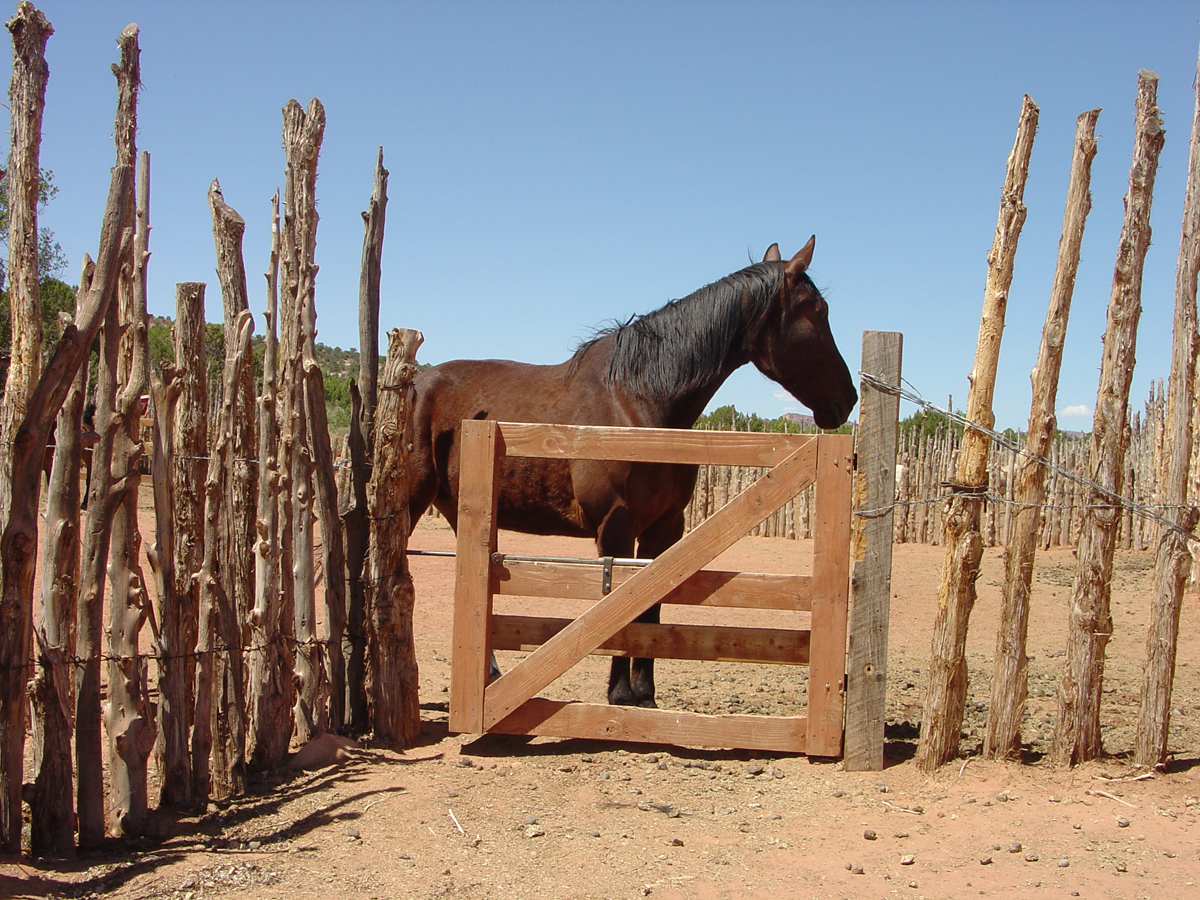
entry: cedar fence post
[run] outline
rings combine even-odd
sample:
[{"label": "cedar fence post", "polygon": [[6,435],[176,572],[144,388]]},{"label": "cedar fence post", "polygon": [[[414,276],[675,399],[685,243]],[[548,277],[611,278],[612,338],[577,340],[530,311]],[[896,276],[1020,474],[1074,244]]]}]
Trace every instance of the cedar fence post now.
[{"label": "cedar fence post", "polygon": [[1156,103],[1157,74],[1143,69],[1138,75],[1134,153],[1103,344],[1100,376],[1094,415],[1089,470],[1094,481],[1110,494],[1091,489],[1084,512],[1071,599],[1066,666],[1059,686],[1054,755],[1061,764],[1071,765],[1098,757],[1101,753],[1100,710],[1105,648],[1112,631],[1110,608],[1112,562],[1120,513],[1111,496],[1119,492],[1127,447],[1128,397],[1134,364],[1143,266],[1150,239],[1150,216],[1155,175],[1164,137]]},{"label": "cedar fence post", "polygon": [[[156,489],[160,478],[170,480],[174,588],[168,589],[175,602],[162,601],[161,623],[163,655],[159,665],[160,717],[158,753],[162,780],[159,803],[182,808],[194,799],[189,739],[194,711],[189,699],[195,676],[199,605],[198,584],[193,578],[203,564],[203,486],[207,477],[208,433],[208,380],[205,359],[204,307],[205,283],[190,282],[176,284],[176,318],[172,330],[174,365],[170,368],[167,392],[179,392],[162,412],[169,415],[170,442],[169,472],[155,472]],[[156,418],[160,415],[156,398]]]},{"label": "cedar fence post", "polygon": [[[886,707],[887,654],[892,553],[899,395],[880,390],[865,380],[860,389],[857,459],[854,495],[857,507],[868,512],[854,520],[854,561],[851,583],[851,616],[847,664],[847,689],[843,767],[848,771],[880,771],[883,767],[884,734],[883,725]],[[862,372],[891,385],[900,385],[903,336],[899,333],[868,331],[863,333]]]},{"label": "cedar fence post", "polygon": [[1046,497],[1046,469],[1039,460],[1048,458],[1056,425],[1055,406],[1064,343],[1085,223],[1091,204],[1089,189],[1091,164],[1096,152],[1095,127],[1100,109],[1079,115],[1057,266],[1037,361],[1032,373],[1032,402],[1024,453],[1017,462],[1015,504],[1006,541],[1006,569],[1002,614],[997,636],[995,662],[984,747],[985,757],[1016,756],[1020,747],[1020,727],[1027,695],[1027,667],[1026,645],[1031,585],[1038,527]]},{"label": "cedar fence post", "polygon": [[381,263],[387,196],[388,171],[383,167],[383,150],[379,147],[368,210],[363,212],[364,239],[359,292],[359,332],[360,350],[358,384],[351,384],[352,412],[349,440],[351,468],[346,495],[342,500],[347,562],[349,659],[347,667],[347,724],[351,733],[362,733],[369,730],[366,684],[367,633],[364,589],[362,579],[369,541],[367,486],[374,449],[374,429],[379,361],[378,341]]},{"label": "cedar fence post", "polygon": [[114,488],[115,505],[110,542],[109,578],[111,603],[109,632],[108,701],[105,706],[111,780],[109,818],[111,833],[118,837],[141,834],[148,805],[147,762],[155,743],[156,720],[147,692],[149,663],[140,650],[140,633],[147,619],[154,625],[153,612],[140,562],[141,540],[137,522],[137,501],[141,478],[141,400],[147,388],[148,353],[146,323],[146,263],[149,257],[149,154],[141,152],[137,173],[136,223],[129,276],[121,278],[118,294],[121,335],[118,365],[119,388],[114,417],[116,428],[112,468],[119,481]]},{"label": "cedar fence post", "polygon": [[410,747],[420,734],[417,664],[413,639],[412,618],[415,596],[406,556],[410,527],[408,482],[416,353],[424,337],[418,330],[394,329],[389,332],[389,346],[383,373],[384,396],[377,409],[375,453],[368,495],[371,518],[371,536],[368,599],[372,629],[370,676],[373,732],[378,739]]},{"label": "cedar fence post", "polygon": [[[1178,529],[1163,529],[1158,543],[1150,623],[1146,643],[1147,654],[1135,742],[1134,764],[1155,768],[1165,761],[1182,598],[1190,570],[1192,558],[1186,532],[1194,530],[1198,514],[1187,493],[1192,436],[1192,402],[1197,346],[1197,277],[1200,266],[1200,89],[1197,93],[1190,146],[1189,167],[1175,289],[1174,335],[1163,453],[1167,457],[1161,501],[1166,507],[1164,514]],[[1200,61],[1196,69],[1200,78]]]},{"label": "cedar fence post", "polygon": [[[990,437],[968,426],[959,451],[954,493],[946,500],[944,523],[945,559],[939,587],[939,608],[934,625],[929,682],[916,761],[919,769],[930,772],[957,755],[967,684],[965,645],[982,553],[982,542],[979,528],[982,499],[987,487],[987,467]],[[988,274],[974,366],[971,373],[966,418],[989,429],[994,425],[992,400],[1008,295],[1018,240],[1026,212],[1022,199],[1039,111],[1029,95],[1025,95],[1015,145],[1009,157],[998,224],[988,260]]]},{"label": "cedar fence post", "polygon": [[258,485],[257,540],[255,544],[256,583],[255,605],[249,616],[251,646],[261,649],[249,656],[247,693],[249,766],[253,771],[265,771],[281,765],[287,754],[291,731],[292,681],[291,649],[280,629],[285,623],[290,627],[280,590],[281,580],[280,507],[286,475],[281,468],[281,447],[278,432],[278,284],[280,253],[279,191],[272,197],[272,224],[269,267],[266,273],[267,305],[264,315],[265,332],[262,392],[258,400],[259,432],[258,458],[261,469]]}]

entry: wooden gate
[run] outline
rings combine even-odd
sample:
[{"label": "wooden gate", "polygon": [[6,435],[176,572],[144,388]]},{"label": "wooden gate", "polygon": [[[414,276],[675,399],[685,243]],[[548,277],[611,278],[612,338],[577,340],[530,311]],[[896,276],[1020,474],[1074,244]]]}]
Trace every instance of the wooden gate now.
[{"label": "wooden gate", "polygon": [[[849,435],[793,435],[503,423],[472,419],[463,423],[449,728],[452,732],[529,734],[797,752],[817,756],[842,755],[848,594],[853,442]],[[591,459],[771,467],[761,478],[647,565],[635,566],[603,561],[593,566],[507,558],[497,553],[496,510],[499,462],[503,456]],[[587,654],[809,665],[807,716],[714,715],[541,699],[535,695]],[[812,576],[735,573],[702,569],[770,513],[815,482],[814,562]],[[812,622],[808,630],[636,623],[634,617],[658,602],[809,611]],[[594,604],[574,620],[492,615],[494,594],[592,599]],[[492,684],[485,683],[491,649],[534,649]]]}]

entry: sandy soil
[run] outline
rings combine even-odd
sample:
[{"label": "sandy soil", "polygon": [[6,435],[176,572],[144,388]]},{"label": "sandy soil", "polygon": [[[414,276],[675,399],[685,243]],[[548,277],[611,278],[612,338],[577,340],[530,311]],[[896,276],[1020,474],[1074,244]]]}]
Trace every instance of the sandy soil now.
[{"label": "sandy soil", "polygon": [[[1002,574],[1000,551],[987,550],[968,648],[971,682],[960,760],[927,777],[912,765],[942,551],[906,544],[895,549],[888,680],[887,766],[881,773],[846,773],[839,764],[785,755],[564,740],[450,735],[447,728],[452,561],[414,557],[423,726],[423,743],[403,753],[367,744],[340,763],[316,771],[275,773],[254,783],[252,796],[197,817],[155,816],[153,833],[137,845],[64,861],[0,860],[1,897],[256,897],[665,898],[960,898],[969,896],[1122,898],[1199,896],[1200,864],[1200,598],[1189,595],[1183,612],[1169,772],[1137,781],[1126,760],[1132,745],[1153,559],[1145,553],[1119,553],[1113,587],[1115,631],[1105,674],[1106,760],[1072,770],[1055,769],[1040,757],[1049,750],[1073,559],[1070,549],[1039,555],[1032,620],[1027,763],[989,763],[976,757],[982,738]],[[660,706],[698,711],[796,714],[804,700],[805,670],[777,667],[661,662],[658,677]],[[811,544],[759,538],[742,540],[718,564],[750,571],[806,571]],[[602,701],[608,663],[587,659],[552,687],[548,695]],[[501,550],[589,556],[587,542],[503,534]],[[412,538],[415,549],[453,549],[453,537],[443,523],[427,519]]]}]

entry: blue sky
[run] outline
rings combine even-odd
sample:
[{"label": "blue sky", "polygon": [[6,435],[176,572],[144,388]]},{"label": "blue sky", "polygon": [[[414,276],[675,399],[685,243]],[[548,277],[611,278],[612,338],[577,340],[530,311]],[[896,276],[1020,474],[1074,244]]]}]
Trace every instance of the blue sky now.
[{"label": "blue sky", "polygon": [[[69,257],[73,284],[83,250],[94,252],[112,158],[115,39],[127,22],[140,24],[142,55],[139,146],[152,156],[150,312],[172,316],[176,281],[207,281],[209,320],[221,316],[206,190],[214,176],[248,225],[244,247],[254,314],[261,328],[271,195],[282,182],[281,108],[288,99],[321,98],[328,120],[318,177],[318,341],[357,347],[357,286],[365,209],[378,145],[390,172],[381,327],[416,326],[426,335],[421,361],[490,356],[558,363],[596,326],[653,309],[743,266],[776,240],[787,255],[817,234],[812,275],[831,303],[831,321],[847,361],[856,370],[863,329],[903,331],[905,376],[930,400],[964,406],[1003,174],[1024,92],[1041,106],[996,395],[998,425],[1025,427],[1030,378],[1053,274],[1076,116],[1101,106],[1092,197],[1057,406],[1088,412],[1060,417],[1061,428],[1088,429],[1127,180],[1137,71],[1155,70],[1167,136],[1157,181],[1133,397],[1138,409],[1153,379],[1168,375],[1174,280],[1192,113],[1200,8],[1195,2],[880,3],[226,3],[44,2],[41,6],[54,26],[41,163],[52,170],[60,193],[43,216]],[[802,408],[749,367],[734,375],[713,402],[769,417]]]}]

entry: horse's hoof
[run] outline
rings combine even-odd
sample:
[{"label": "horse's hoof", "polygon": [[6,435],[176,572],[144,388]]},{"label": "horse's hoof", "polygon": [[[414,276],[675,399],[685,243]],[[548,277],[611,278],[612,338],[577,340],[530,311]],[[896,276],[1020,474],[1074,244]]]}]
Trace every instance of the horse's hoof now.
[{"label": "horse's hoof", "polygon": [[616,692],[608,694],[608,702],[611,705],[628,706],[638,706],[639,702],[631,693],[621,692]]},{"label": "horse's hoof", "polygon": [[636,705],[643,708],[658,709],[657,705],[653,697],[640,700]]}]

